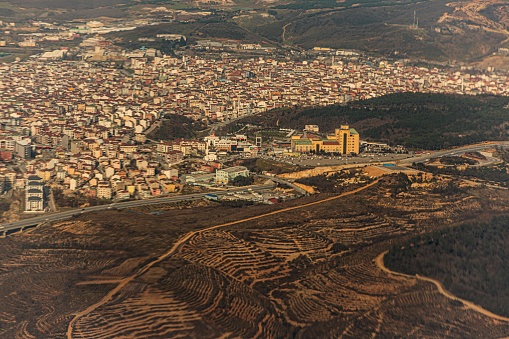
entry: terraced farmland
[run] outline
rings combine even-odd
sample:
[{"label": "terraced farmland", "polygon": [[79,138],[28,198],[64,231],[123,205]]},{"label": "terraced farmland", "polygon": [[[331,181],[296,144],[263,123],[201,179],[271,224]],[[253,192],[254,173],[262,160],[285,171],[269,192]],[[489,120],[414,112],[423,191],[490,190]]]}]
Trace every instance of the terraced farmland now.
[{"label": "terraced farmland", "polygon": [[[373,261],[379,254],[414,234],[475,217],[507,212],[507,193],[478,188],[474,191],[463,190],[449,195],[430,194],[432,187],[413,190],[396,195],[391,194],[395,178],[387,177],[371,187],[353,194],[311,205],[305,204],[333,197],[329,195],[312,196],[277,206],[258,206],[217,210],[214,206],[168,211],[159,216],[147,216],[125,211],[114,211],[98,216],[83,216],[76,220],[0,240],[0,338],[172,338],[183,337],[206,338],[318,338],[415,337],[438,338],[493,338],[509,336],[509,324],[466,309],[461,303],[452,302],[437,291],[434,285],[419,280],[386,274]],[[117,286],[122,286],[108,299],[100,300]],[[69,323],[78,312],[78,316],[66,335]],[[293,208],[279,213],[273,212],[287,207]]]}]

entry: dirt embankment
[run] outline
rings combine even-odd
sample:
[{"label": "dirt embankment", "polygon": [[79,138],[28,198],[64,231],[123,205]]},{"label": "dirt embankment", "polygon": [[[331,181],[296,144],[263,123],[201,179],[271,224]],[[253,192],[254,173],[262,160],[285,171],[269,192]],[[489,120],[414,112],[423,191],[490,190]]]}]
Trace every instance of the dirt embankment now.
[{"label": "dirt embankment", "polygon": [[89,215],[85,214],[69,220],[0,239],[0,273],[0,284],[3,289],[0,300],[0,338],[64,338],[68,329],[69,336],[94,339],[129,337],[185,337],[214,338],[233,336],[245,338],[284,338],[298,335],[304,338],[437,337],[465,338],[500,338],[509,334],[509,323],[489,318],[441,295],[426,282],[389,275],[376,266],[373,259],[402,239],[481,215],[508,212],[509,192],[479,188],[474,191],[458,190],[448,194],[434,194],[430,187],[417,187],[400,194],[394,194],[399,176],[381,176],[376,183],[342,195],[327,193],[308,196],[274,205],[256,205],[242,208],[209,206],[177,209],[161,206],[162,214],[153,215],[125,210],[111,210]]},{"label": "dirt embankment", "polygon": [[296,172],[280,174],[279,177],[290,179],[298,179],[310,177],[338,171],[349,168],[356,168],[360,166],[357,164],[353,164],[349,165],[328,166],[318,167],[312,169]]},{"label": "dirt embankment", "polygon": [[475,67],[479,69],[487,69],[490,67],[492,67],[497,70],[505,70],[505,71],[509,70],[509,56],[491,56],[484,58],[482,61],[471,64]]}]

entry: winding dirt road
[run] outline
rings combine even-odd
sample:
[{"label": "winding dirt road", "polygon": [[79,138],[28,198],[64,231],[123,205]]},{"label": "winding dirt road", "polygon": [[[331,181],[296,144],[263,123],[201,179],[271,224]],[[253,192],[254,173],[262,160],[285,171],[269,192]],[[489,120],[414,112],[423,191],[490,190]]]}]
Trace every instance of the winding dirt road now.
[{"label": "winding dirt road", "polygon": [[94,311],[98,308],[104,305],[113,299],[125,286],[136,278],[144,274],[152,267],[156,264],[176,253],[182,246],[186,242],[195,235],[212,230],[241,223],[266,217],[319,204],[357,193],[370,187],[378,183],[380,179],[378,179],[367,185],[343,194],[318,201],[297,206],[290,207],[260,215],[236,221],[210,227],[200,230],[188,233],[175,243],[171,249],[143,267],[131,276],[121,280],[119,284],[98,302],[90,306],[84,310],[76,314],[69,324],[67,332],[67,338],[72,339],[74,327],[78,320]]},{"label": "winding dirt road", "polygon": [[285,43],[285,38],[286,40],[285,36],[286,32],[286,27],[290,25],[291,23],[291,22],[283,26],[282,39],[283,43]]},{"label": "winding dirt road", "polygon": [[465,307],[473,310],[484,315],[494,319],[502,321],[509,322],[509,318],[497,315],[469,301],[467,301],[455,296],[446,290],[439,281],[429,278],[417,275],[413,276],[397,272],[392,271],[385,267],[383,259],[385,255],[388,251],[385,251],[376,257],[374,260],[378,268],[390,275],[398,276],[403,277],[409,279],[417,279],[433,283],[441,294],[450,299],[462,302]]}]

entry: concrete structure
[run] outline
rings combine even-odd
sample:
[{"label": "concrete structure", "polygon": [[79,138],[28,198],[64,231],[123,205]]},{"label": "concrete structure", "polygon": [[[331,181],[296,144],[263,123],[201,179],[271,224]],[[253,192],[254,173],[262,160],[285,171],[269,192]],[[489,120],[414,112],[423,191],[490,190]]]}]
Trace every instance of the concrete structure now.
[{"label": "concrete structure", "polygon": [[351,128],[347,125],[343,125],[338,129],[336,129],[334,135],[328,135],[326,140],[319,137],[305,138],[298,136],[293,136],[291,142],[291,147],[293,152],[306,153],[312,152],[317,153],[321,152],[347,154],[359,154],[359,135],[355,129]]},{"label": "concrete structure", "polygon": [[319,132],[319,127],[316,125],[305,125],[305,126],[304,130],[307,131],[317,133]]},{"label": "concrete structure", "polygon": [[44,184],[41,178],[37,176],[28,176],[27,183],[25,189],[25,212],[44,212]]},{"label": "concrete structure", "polygon": [[102,184],[97,187],[97,198],[104,199],[108,199],[108,200],[112,198],[112,191],[111,187],[105,184]]},{"label": "concrete structure", "polygon": [[201,185],[208,182],[213,180],[215,176],[217,182],[217,174],[215,175],[212,173],[204,173],[202,174],[192,175],[188,175],[185,177],[185,181],[187,184],[194,185]]},{"label": "concrete structure", "polygon": [[32,156],[32,144],[31,146],[29,140],[19,140],[21,141],[16,141],[15,148],[16,155],[22,158],[23,159],[30,159]]},{"label": "concrete structure", "polygon": [[[95,206],[86,207],[83,209],[76,209],[63,212],[55,213],[43,216],[37,216],[33,218],[7,223],[0,225],[0,234],[6,235],[6,233],[16,230],[22,230],[28,227],[33,227],[45,222],[50,222],[58,220],[63,220],[71,217],[77,213],[85,213],[111,209],[112,205],[99,205]],[[148,205],[174,202],[199,199],[204,198],[207,193],[201,193],[197,194],[165,197],[157,199],[131,201],[127,202],[116,203],[114,208],[125,208]],[[228,189],[213,193],[218,196],[223,196],[229,193],[239,192],[245,190],[245,187]],[[262,185],[250,186],[252,191],[256,191],[270,189],[274,188],[274,182]]]},{"label": "concrete structure", "polygon": [[359,151],[359,134],[355,129],[351,128],[347,125],[342,125],[340,129],[335,129],[335,138],[338,142],[340,146],[340,153],[345,154],[353,153],[358,155]]},{"label": "concrete structure", "polygon": [[257,147],[261,148],[262,146],[262,137],[260,136],[256,136],[256,143],[255,143]]},{"label": "concrete structure", "polygon": [[246,167],[242,166],[234,166],[236,167],[232,167],[224,169],[220,169],[216,171],[216,183],[221,184],[228,184],[229,181],[232,180],[238,176],[245,176],[245,177],[249,176],[249,171]]}]

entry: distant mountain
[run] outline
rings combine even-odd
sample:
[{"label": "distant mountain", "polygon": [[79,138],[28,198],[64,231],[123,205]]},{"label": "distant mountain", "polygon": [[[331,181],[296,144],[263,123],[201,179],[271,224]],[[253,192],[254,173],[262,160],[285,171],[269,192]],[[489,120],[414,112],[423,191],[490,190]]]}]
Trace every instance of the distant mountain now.
[{"label": "distant mountain", "polygon": [[124,4],[133,3],[132,0],[69,0],[12,0],[8,2],[10,2],[13,6],[17,6],[25,8],[35,8],[42,9],[46,8],[51,9],[61,8],[66,9],[94,9],[100,7],[114,6],[120,4]]},{"label": "distant mountain", "polygon": [[506,25],[509,19],[509,6],[486,2],[481,7],[470,1],[455,3],[443,0],[418,2],[372,1],[365,0],[340,2],[333,8],[315,8],[319,4],[326,5],[326,0],[317,0],[308,2],[296,2],[292,5],[275,6],[278,20],[270,24],[261,25],[254,29],[259,34],[284,43],[309,48],[315,47],[350,48],[403,57],[422,58],[438,61],[473,61],[492,54],[504,44],[509,35]]},{"label": "distant mountain", "polygon": [[[408,0],[302,0],[275,1],[237,0],[210,1],[172,0],[9,0],[14,7],[45,9],[65,9],[65,14],[48,14],[58,20],[67,20],[105,16],[122,17],[126,15],[125,9],[129,9],[129,15],[134,17],[147,15],[146,7],[164,6],[169,9],[203,9],[213,14],[200,19],[193,18],[198,25],[208,25],[211,19],[230,24],[236,24],[257,37],[260,42],[265,40],[304,49],[323,47],[360,50],[398,58],[410,58],[441,62],[477,62],[492,56],[484,67],[492,64],[501,69],[507,62],[492,57],[500,47],[509,47],[509,4],[485,1],[480,4],[473,1],[453,2],[449,0],[424,1]],[[227,29],[215,38],[233,39]],[[158,14],[150,13],[151,17],[156,18]],[[4,13],[7,17],[13,13]],[[114,7],[123,4],[122,8]]]}]

